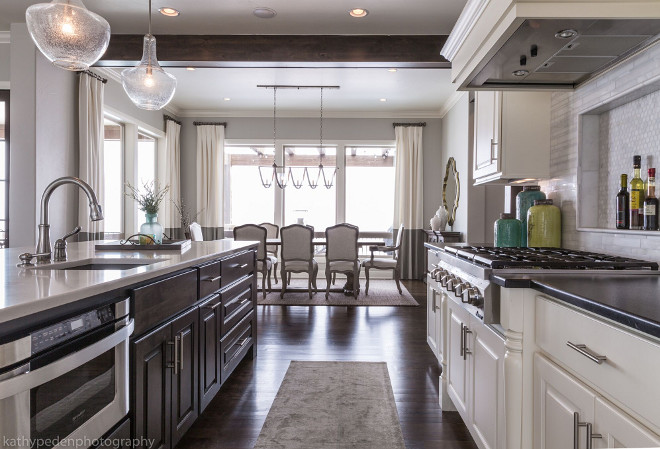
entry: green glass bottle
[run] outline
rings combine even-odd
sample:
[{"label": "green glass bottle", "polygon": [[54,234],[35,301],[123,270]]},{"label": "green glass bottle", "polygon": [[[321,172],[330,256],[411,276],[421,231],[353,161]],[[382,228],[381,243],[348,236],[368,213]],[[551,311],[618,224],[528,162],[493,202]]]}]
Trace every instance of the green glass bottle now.
[{"label": "green glass bottle", "polygon": [[641,155],[635,155],[633,167],[634,169],[634,176],[630,183],[630,230],[641,230],[644,226],[644,200],[645,194],[644,187],[644,183],[641,177]]}]

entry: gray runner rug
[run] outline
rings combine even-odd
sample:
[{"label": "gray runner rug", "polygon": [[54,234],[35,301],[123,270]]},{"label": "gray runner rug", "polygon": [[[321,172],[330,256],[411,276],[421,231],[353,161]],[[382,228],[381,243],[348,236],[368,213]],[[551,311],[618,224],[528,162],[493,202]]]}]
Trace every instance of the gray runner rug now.
[{"label": "gray runner rug", "polygon": [[[267,294],[265,300],[260,290],[257,294],[257,301],[258,305],[321,306],[420,306],[402,284],[402,294],[399,293],[393,280],[371,280],[368,296],[364,294],[365,280],[361,278],[361,289],[357,299],[352,296],[346,296],[342,293],[331,292],[326,302],[325,295],[325,289],[326,283],[325,279],[317,278],[318,292],[310,299],[307,290],[307,279],[293,278],[289,288],[293,287],[297,289],[304,287],[305,291],[293,291],[287,290],[282,300],[280,297],[281,279],[278,284],[271,285],[279,290]],[[344,279],[338,279],[334,287],[340,287],[345,283]],[[261,289],[261,279],[259,278],[257,284]]]},{"label": "gray runner rug", "polygon": [[254,449],[337,449],[342,448],[405,449],[387,366],[385,362],[310,362],[292,361],[269,412]]}]

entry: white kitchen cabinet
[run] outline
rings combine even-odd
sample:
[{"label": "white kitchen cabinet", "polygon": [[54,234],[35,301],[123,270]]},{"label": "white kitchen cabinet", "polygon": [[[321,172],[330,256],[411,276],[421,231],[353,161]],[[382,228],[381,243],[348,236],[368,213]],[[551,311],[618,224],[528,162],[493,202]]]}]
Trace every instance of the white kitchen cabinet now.
[{"label": "white kitchen cabinet", "polygon": [[447,360],[448,369],[447,392],[457,410],[461,415],[477,445],[483,449],[506,449],[505,428],[505,418],[503,397],[504,393],[504,342],[496,333],[450,298],[447,302],[447,315],[448,330],[445,336],[447,340]]},{"label": "white kitchen cabinet", "polygon": [[[621,410],[609,403],[569,373],[537,353],[534,359],[534,449],[561,449],[572,448],[581,449],[588,448],[587,441],[590,429],[592,437],[591,442],[593,448],[660,448],[660,438]],[[578,446],[573,445],[576,439]]]},{"label": "white kitchen cabinet", "polygon": [[512,180],[531,179],[541,179],[549,177],[550,168],[549,163],[550,146],[551,92],[478,91],[475,95],[473,162],[473,176],[475,184],[494,183],[505,183]]},{"label": "white kitchen cabinet", "polygon": [[595,415],[594,432],[602,435],[602,438],[594,441],[594,448],[656,448],[660,447],[660,436],[654,434],[632,418],[617,408],[601,398],[597,397],[595,404]]},{"label": "white kitchen cabinet", "polygon": [[427,342],[432,350],[440,362],[442,357],[440,346],[441,345],[441,341],[439,333],[441,325],[441,321],[435,316],[440,314],[440,295],[434,288],[434,279],[427,275]]}]

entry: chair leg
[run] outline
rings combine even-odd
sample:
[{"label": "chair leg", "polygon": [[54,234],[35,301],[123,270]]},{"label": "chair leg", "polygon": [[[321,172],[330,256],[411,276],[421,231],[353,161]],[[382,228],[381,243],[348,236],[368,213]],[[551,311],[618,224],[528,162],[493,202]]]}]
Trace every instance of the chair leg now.
[{"label": "chair leg", "polygon": [[369,283],[369,268],[365,266],[366,285],[365,286],[365,296],[368,295]]},{"label": "chair leg", "polygon": [[313,273],[312,284],[314,289],[316,294],[317,286],[318,267],[318,264],[315,268],[314,266]]},{"label": "chair leg", "polygon": [[281,270],[281,274],[282,284],[281,289],[280,298],[283,299],[284,294],[286,290],[287,283],[285,282],[286,278],[286,273],[284,267],[284,265],[282,265]]},{"label": "chair leg", "polygon": [[336,272],[332,273],[332,285],[335,285],[336,279]]},{"label": "chair leg", "polygon": [[[267,278],[268,286],[268,293],[271,293],[272,289],[271,280],[271,274],[272,266],[271,269],[268,270],[268,280]],[[276,271],[275,272],[276,274]]]},{"label": "chair leg", "polygon": [[263,297],[265,300],[266,296],[266,288],[265,290],[266,279],[268,275],[268,271],[266,266],[264,266],[264,268],[262,271],[262,289]]},{"label": "chair leg", "polygon": [[309,273],[308,282],[308,288],[309,298],[312,299],[312,275],[313,274]]},{"label": "chair leg", "polygon": [[289,272],[288,275],[287,281],[287,285],[290,285],[291,281],[291,272]]},{"label": "chair leg", "polygon": [[359,298],[358,297],[359,289],[359,268],[355,268],[354,271],[354,278],[353,283],[354,291],[353,291],[355,299]]},{"label": "chair leg", "polygon": [[394,278],[400,295],[402,294],[402,290],[400,284],[400,272],[397,270],[395,270],[394,273]]},{"label": "chair leg", "polygon": [[278,262],[277,261],[274,265],[274,279],[276,285],[278,283],[277,270],[278,266]]},{"label": "chair leg", "polygon": [[326,291],[325,296],[326,302],[329,298],[330,287],[332,275],[331,274],[327,269],[326,271]]}]

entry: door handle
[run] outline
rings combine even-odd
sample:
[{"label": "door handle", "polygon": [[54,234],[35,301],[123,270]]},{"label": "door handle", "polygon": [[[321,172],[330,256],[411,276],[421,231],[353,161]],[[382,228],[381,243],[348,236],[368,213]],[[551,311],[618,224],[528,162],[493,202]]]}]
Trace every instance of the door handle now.
[{"label": "door handle", "polygon": [[465,336],[464,331],[464,325],[465,324],[461,323],[461,329],[460,334],[461,332],[460,349],[460,353],[459,351],[460,356],[464,358],[465,361],[464,350],[465,350],[464,345],[464,340]]},{"label": "door handle", "polygon": [[589,359],[598,364],[602,364],[602,362],[607,360],[607,357],[593,352],[584,344],[576,344],[569,341],[568,340],[567,345],[568,346]]},{"label": "door handle", "polygon": [[586,445],[586,449],[593,449],[593,439],[602,439],[602,435],[600,434],[593,433],[592,427],[592,423],[586,423],[587,437]]},{"label": "door handle", "polygon": [[219,281],[221,278],[221,276],[215,276],[217,277],[203,279],[203,281],[213,283]]},{"label": "door handle", "polygon": [[467,355],[471,354],[471,351],[468,350],[468,345],[467,334],[471,334],[473,332],[466,326],[465,325],[463,329],[464,335],[463,341],[464,340],[463,358],[465,360],[467,359]]},{"label": "door handle", "polygon": [[174,375],[178,375],[179,371],[179,367],[180,363],[179,358],[179,342],[181,338],[180,334],[176,334],[174,342],[168,342],[169,345],[173,345],[174,353],[174,361],[173,365],[174,371]]},{"label": "door handle", "polygon": [[184,352],[183,335],[179,333],[178,339],[180,348],[179,355],[179,362],[180,368],[179,366],[179,371],[183,371],[184,367]]}]

